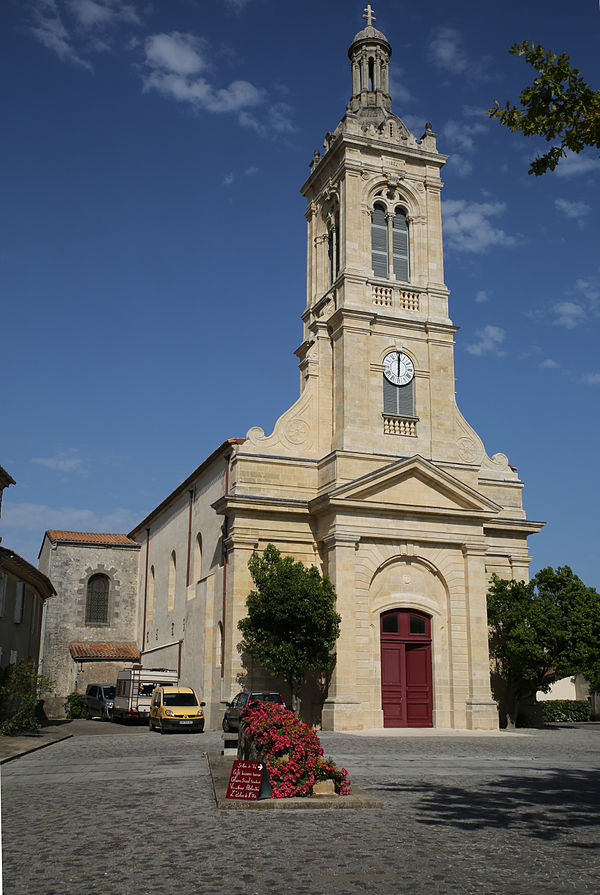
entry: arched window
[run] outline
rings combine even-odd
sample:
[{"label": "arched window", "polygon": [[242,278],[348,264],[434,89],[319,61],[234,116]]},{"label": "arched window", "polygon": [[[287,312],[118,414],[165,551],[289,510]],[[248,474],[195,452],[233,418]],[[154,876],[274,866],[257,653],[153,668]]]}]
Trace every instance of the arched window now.
[{"label": "arched window", "polygon": [[406,214],[403,209],[397,208],[393,220],[393,261],[394,273],[398,281],[403,282],[409,282],[409,257],[408,224]]},{"label": "arched window", "polygon": [[168,610],[173,610],[175,603],[176,577],[176,552],[173,550],[170,557],[168,585]]},{"label": "arched window", "polygon": [[109,578],[103,574],[95,574],[90,577],[87,586],[86,609],[86,624],[93,625],[104,625],[109,623],[109,593],[110,585]]},{"label": "arched window", "polygon": [[372,264],[374,276],[384,278],[388,278],[388,228],[386,218],[386,207],[380,204],[375,204],[372,215],[372,225],[371,229],[372,241]]},{"label": "arched window", "polygon": [[328,255],[329,277],[329,285],[332,285],[339,273],[340,269],[340,245],[339,222],[339,209],[336,209],[334,214],[330,216],[328,227]]},{"label": "arched window", "polygon": [[202,537],[200,533],[198,533],[195,541],[194,560],[194,581],[197,582],[202,578]]}]

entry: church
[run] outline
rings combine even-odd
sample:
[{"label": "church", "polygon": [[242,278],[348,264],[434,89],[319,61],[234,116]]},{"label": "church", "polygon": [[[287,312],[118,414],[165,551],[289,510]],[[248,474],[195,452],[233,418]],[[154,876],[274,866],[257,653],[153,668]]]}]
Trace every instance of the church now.
[{"label": "church", "polygon": [[246,598],[252,587],[247,561],[271,542],[283,553],[317,567],[333,581],[342,620],[334,673],[324,702],[317,707],[323,729],[344,730],[391,727],[496,729],[499,717],[490,690],[486,597],[490,575],[527,580],[530,560],[526,538],[542,526],[527,519],[522,504],[522,482],[504,454],[487,455],[481,439],[459,411],[455,398],[454,335],[444,278],[441,204],[443,156],[430,124],[418,139],[393,112],[389,84],[390,42],[375,26],[370,3],[365,12],[366,26],[356,34],[349,49],[351,97],[343,117],[310,162],[310,173],[301,190],[307,204],[307,290],[299,349],[300,395],[268,434],[256,426],[243,437],[227,440],[127,536],[49,530],[41,546],[40,567],[58,590],[45,619],[44,671],[54,677],[56,698],[88,683],[114,679],[114,670],[138,660],[147,668],[178,668],[182,682],[194,687],[206,703],[207,727],[219,727],[224,705],[242,687],[276,686],[260,669],[243,667],[237,622],[246,615]]}]

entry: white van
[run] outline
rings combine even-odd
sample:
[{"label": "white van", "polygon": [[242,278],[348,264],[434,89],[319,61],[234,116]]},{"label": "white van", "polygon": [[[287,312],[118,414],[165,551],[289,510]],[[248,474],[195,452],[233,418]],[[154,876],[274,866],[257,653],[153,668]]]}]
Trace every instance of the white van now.
[{"label": "white van", "polygon": [[148,721],[152,694],[157,686],[178,685],[178,672],[171,669],[146,669],[141,666],[134,666],[130,669],[118,672],[113,711],[113,721]]}]

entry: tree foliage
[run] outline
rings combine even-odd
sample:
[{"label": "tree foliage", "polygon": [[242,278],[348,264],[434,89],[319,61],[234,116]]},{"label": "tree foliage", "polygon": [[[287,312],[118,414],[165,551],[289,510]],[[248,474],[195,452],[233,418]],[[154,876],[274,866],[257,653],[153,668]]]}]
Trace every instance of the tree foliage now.
[{"label": "tree foliage", "polygon": [[39,708],[40,695],[42,691],[50,688],[51,684],[50,680],[38,674],[35,665],[31,662],[20,661],[9,666],[3,670],[0,680],[0,734],[14,736],[37,730],[41,726]]},{"label": "tree foliage", "polygon": [[550,567],[540,570],[530,583],[503,580],[494,575],[488,592],[488,612],[490,656],[493,662],[492,683],[494,694],[499,703],[501,721],[514,727],[520,703],[534,697],[537,690],[547,691],[553,680],[580,673],[586,676],[594,688],[600,689],[600,595],[592,588],[586,587],[567,565],[554,570]]},{"label": "tree foliage", "polygon": [[336,591],[328,578],[321,575],[315,565],[308,568],[291,557],[283,557],[274,545],[268,544],[262,556],[255,552],[248,565],[256,589],[247,598],[247,616],[237,624],[244,638],[240,648],[258,661],[268,672],[286,679],[293,699],[297,694],[309,671],[327,676],[333,667],[333,651],[339,632],[341,618],[335,610]]},{"label": "tree foliage", "polygon": [[525,57],[525,61],[537,71],[538,75],[520,94],[521,109],[507,101],[503,108],[495,100],[495,106],[487,111],[491,118],[496,118],[513,132],[517,131],[526,136],[541,136],[548,142],[559,142],[532,162],[528,173],[538,176],[555,169],[561,157],[565,156],[567,150],[577,154],[587,147],[600,148],[600,91],[595,90],[586,83],[577,68],[571,67],[569,56],[564,53],[557,55],[528,41],[512,45],[510,54]]}]

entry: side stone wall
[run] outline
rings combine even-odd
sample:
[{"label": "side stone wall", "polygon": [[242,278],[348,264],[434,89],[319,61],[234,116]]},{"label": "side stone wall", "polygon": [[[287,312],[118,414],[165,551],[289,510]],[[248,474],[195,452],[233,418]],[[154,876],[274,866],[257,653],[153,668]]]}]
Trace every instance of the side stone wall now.
[{"label": "side stone wall", "polygon": [[[137,643],[137,571],[138,549],[134,547],[108,546],[59,543],[52,547],[46,538],[40,557],[40,567],[51,579],[57,592],[56,597],[49,601],[43,636],[42,672],[52,680],[52,690],[44,696],[46,714],[50,717],[64,717],[64,698],[74,690],[84,691],[88,683],[114,683],[118,671],[129,666],[127,662],[103,662],[77,663],[73,661],[69,649],[71,643]],[[86,624],[86,602],[88,581],[94,574],[105,574],[110,581],[109,594],[108,620],[106,624]]]}]

